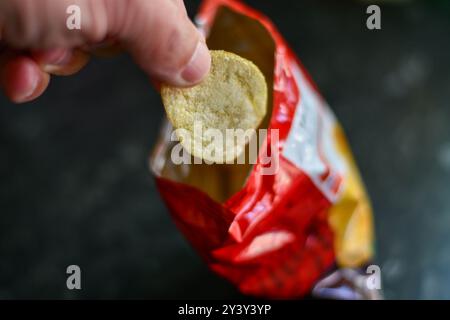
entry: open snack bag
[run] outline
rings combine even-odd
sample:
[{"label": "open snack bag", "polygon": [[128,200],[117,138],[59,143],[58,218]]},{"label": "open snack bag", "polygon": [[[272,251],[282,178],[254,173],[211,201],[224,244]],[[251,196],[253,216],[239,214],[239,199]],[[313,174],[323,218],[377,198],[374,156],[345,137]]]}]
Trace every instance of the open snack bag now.
[{"label": "open snack bag", "polygon": [[151,166],[160,192],[170,211],[177,226],[210,267],[216,273],[232,282],[243,294],[268,298],[298,298],[311,295],[316,297],[362,299],[378,298],[378,291],[367,285],[371,274],[365,271],[373,256],[373,231],[371,207],[343,131],[332,112],[298,59],[268,18],[237,0],[204,0],[196,20],[206,37],[210,50],[222,50],[233,53],[253,62],[263,73],[268,87],[266,115],[258,129],[266,129],[266,135],[258,134],[260,149],[255,162],[247,161],[243,164],[211,164],[195,161],[173,161],[173,150],[178,144],[173,138],[171,125],[166,120],[151,159]]}]

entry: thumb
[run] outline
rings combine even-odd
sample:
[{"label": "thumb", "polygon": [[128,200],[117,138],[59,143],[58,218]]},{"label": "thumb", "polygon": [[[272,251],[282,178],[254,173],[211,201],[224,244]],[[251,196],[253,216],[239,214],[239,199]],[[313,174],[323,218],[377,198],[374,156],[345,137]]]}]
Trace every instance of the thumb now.
[{"label": "thumb", "polygon": [[122,23],[123,27],[118,32],[119,40],[132,55],[136,62],[151,76],[163,82],[179,86],[188,86],[199,83],[209,70],[211,61],[209,51],[202,36],[187,16],[183,3],[177,0],[135,0],[127,3],[134,4],[128,8],[129,12]]},{"label": "thumb", "polygon": [[[203,38],[188,17],[182,1],[178,0],[16,0],[12,1],[0,1],[0,40],[13,48],[28,49],[73,48],[96,44],[111,38],[118,40],[121,44],[133,57],[139,66],[153,78],[157,80],[178,86],[189,86],[201,81],[210,68],[210,55]],[[68,29],[66,24],[68,17],[68,7],[73,5],[80,7],[80,29]]]}]

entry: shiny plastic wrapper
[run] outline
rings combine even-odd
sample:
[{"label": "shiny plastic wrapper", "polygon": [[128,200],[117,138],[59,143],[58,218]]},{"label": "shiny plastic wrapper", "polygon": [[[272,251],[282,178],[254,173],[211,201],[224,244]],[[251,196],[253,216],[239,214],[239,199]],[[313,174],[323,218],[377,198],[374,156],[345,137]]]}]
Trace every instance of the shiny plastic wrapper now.
[{"label": "shiny plastic wrapper", "polygon": [[230,51],[254,62],[263,73],[269,86],[268,114],[259,128],[267,129],[255,164],[182,164],[175,164],[171,159],[173,148],[178,142],[171,139],[172,128],[166,121],[151,158],[151,166],[160,193],[167,205],[177,226],[213,271],[232,282],[244,294],[268,298],[299,298],[308,295],[330,298],[370,299],[378,297],[365,286],[365,266],[370,263],[373,253],[373,231],[371,207],[343,131],[329,107],[301,63],[269,19],[240,1],[232,0],[204,0],[196,20],[201,31],[206,35],[209,48]]}]

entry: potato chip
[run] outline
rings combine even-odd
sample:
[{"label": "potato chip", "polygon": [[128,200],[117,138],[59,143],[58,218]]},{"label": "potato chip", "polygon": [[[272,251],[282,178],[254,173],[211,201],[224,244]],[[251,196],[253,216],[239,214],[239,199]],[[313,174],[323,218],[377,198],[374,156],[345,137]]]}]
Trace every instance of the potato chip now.
[{"label": "potato chip", "polygon": [[211,71],[200,84],[190,88],[179,88],[163,85],[161,89],[161,96],[169,119],[176,131],[175,132],[183,147],[192,155],[213,163],[230,163],[245,150],[245,146],[251,138],[251,133],[255,133],[266,113],[267,107],[267,86],[264,76],[255,64],[233,53],[211,50]]}]

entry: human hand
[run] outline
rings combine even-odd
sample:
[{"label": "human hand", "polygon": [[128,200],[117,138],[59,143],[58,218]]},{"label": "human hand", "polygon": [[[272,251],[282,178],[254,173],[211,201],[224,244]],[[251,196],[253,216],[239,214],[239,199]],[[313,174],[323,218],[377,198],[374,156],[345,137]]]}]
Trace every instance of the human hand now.
[{"label": "human hand", "polygon": [[[90,50],[112,40],[130,53],[137,64],[154,80],[177,86],[189,86],[200,82],[210,69],[210,55],[203,38],[188,17],[182,0],[0,0],[0,86],[8,98],[14,102],[19,103],[30,101],[40,96],[47,88],[51,75],[71,75],[80,70],[87,63]],[[70,5],[78,5],[81,13],[81,29],[70,31],[65,22],[69,16],[66,11]]]}]

